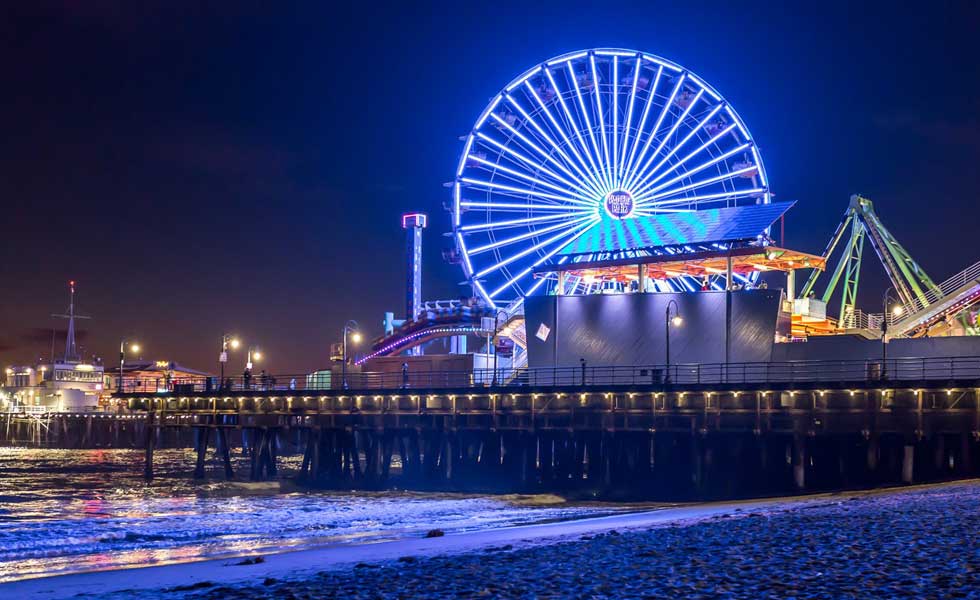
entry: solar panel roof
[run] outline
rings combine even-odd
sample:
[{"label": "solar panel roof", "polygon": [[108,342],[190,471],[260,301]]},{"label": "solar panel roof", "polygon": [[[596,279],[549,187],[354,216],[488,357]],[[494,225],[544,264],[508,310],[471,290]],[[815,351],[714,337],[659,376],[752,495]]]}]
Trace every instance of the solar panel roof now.
[{"label": "solar panel roof", "polygon": [[796,202],[775,203],[701,210],[678,213],[661,213],[650,216],[636,216],[625,219],[616,219],[603,212],[600,221],[559,251],[557,255],[575,255],[600,252],[613,252],[649,248],[754,239],[792,207]]}]

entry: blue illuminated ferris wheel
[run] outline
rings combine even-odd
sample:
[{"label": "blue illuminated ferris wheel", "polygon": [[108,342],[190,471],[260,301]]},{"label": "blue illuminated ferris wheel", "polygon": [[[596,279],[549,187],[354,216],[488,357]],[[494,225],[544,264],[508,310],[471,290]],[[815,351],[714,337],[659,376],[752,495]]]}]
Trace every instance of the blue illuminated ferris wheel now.
[{"label": "blue illuminated ferris wheel", "polygon": [[[770,195],[762,158],[744,123],[720,94],[693,73],[665,59],[633,50],[596,49],[565,54],[537,65],[506,85],[481,114],[467,139],[455,173],[453,213],[454,235],[466,275],[480,296],[492,304],[505,304],[519,297],[552,290],[558,278],[540,272],[541,266],[566,260],[562,250],[587,233],[597,240],[596,230],[616,221],[628,232],[634,218],[770,202]],[[683,281],[665,283],[671,289],[684,290]]]}]

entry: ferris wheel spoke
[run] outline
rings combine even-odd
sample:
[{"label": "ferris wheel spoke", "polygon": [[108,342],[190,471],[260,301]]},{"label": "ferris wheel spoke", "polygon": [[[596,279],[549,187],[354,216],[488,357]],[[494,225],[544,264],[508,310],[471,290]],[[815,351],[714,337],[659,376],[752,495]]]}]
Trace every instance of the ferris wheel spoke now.
[{"label": "ferris wheel spoke", "polygon": [[[569,128],[578,142],[579,146],[588,159],[589,165],[586,165],[577,151],[574,152],[579,158],[584,169],[591,169],[591,179],[600,191],[600,196],[603,185],[599,176],[599,170],[592,156],[582,135],[581,129],[576,125],[576,121],[567,105],[563,95],[554,78],[550,69],[545,68],[545,72],[550,84],[555,91],[556,95],[565,115]],[[558,127],[558,129],[567,141],[568,137],[563,128]],[[569,144],[573,151],[575,145]]]},{"label": "ferris wheel spoke", "polygon": [[499,190],[516,194],[520,197],[526,196],[552,200],[581,205],[592,206],[592,204],[584,202],[582,200],[563,195],[552,194],[545,192],[498,183],[479,180],[468,177],[463,177],[459,180],[469,185],[491,190]]},{"label": "ferris wheel spoke", "polygon": [[[676,170],[685,164],[692,158],[716,143],[735,128],[734,124],[727,127],[717,134],[705,142],[700,146],[671,166],[649,182],[647,186],[653,185],[658,181]],[[642,194],[642,188],[638,188],[637,194]]]},{"label": "ferris wheel spoke", "polygon": [[668,197],[675,194],[709,185],[744,175],[756,170],[755,165],[726,173],[704,180],[688,184],[684,186],[670,190],[644,198],[647,201],[653,201]]},{"label": "ferris wheel spoke", "polygon": [[551,198],[541,198],[539,194],[527,194],[526,190],[514,191],[511,189],[501,189],[498,187],[492,190],[486,189],[482,189],[478,186],[472,186],[478,192],[487,194],[495,204],[497,200],[505,202],[512,203],[524,201],[529,202],[533,201],[553,206],[557,210],[565,210],[583,208],[581,205],[570,204],[565,200],[558,200]]},{"label": "ferris wheel spoke", "polygon": [[[580,219],[574,224],[566,224],[562,230],[545,240],[516,253],[476,273],[474,277],[481,277],[498,270],[548,245],[569,235],[573,231],[577,231],[581,228],[585,228],[593,223],[599,221],[594,216],[587,219]],[[543,229],[534,233],[536,235],[550,231],[548,229]]]},{"label": "ferris wheel spoke", "polygon": [[691,209],[676,209],[655,207],[653,208],[645,208],[641,209],[639,208],[635,209],[634,214],[645,216],[651,216],[662,213],[684,213],[695,212]]},{"label": "ferris wheel spoke", "polygon": [[[567,188],[561,187],[529,175],[475,155],[471,154],[467,157],[476,163],[481,164],[494,171],[498,171],[504,173],[512,178],[515,178],[530,182],[556,191],[562,193],[568,193]],[[592,204],[579,200],[580,203],[590,205]]]},{"label": "ferris wheel spoke", "polygon": [[528,138],[517,130],[503,119],[494,113],[492,117],[500,124],[513,134],[523,141],[527,146],[531,148],[546,161],[560,169],[564,169],[565,168],[549,154]]},{"label": "ferris wheel spoke", "polygon": [[[643,129],[648,117],[651,108],[654,102],[656,93],[663,71],[663,65],[658,67],[653,83],[650,88],[642,115],[636,131],[628,158],[625,164],[623,180],[629,174],[631,166],[636,155],[642,135]],[[638,75],[641,63],[638,59],[637,68]]]},{"label": "ferris wheel spoke", "polygon": [[[506,228],[520,226],[532,223],[536,223],[559,220],[568,220],[571,214],[554,214],[537,217],[532,217],[499,221],[489,221],[485,223],[463,226],[459,228],[462,231],[469,232],[480,231],[489,229]],[[573,212],[580,214],[594,214],[594,209],[581,209]]]},{"label": "ferris wheel spoke", "polygon": [[597,124],[602,144],[602,148],[604,161],[603,166],[605,179],[610,190],[613,185],[612,178],[608,139],[606,131],[604,113],[601,98],[599,79],[596,66],[595,55],[590,55],[590,62],[593,84],[593,88],[597,119]]},{"label": "ferris wheel spoke", "polygon": [[[572,161],[563,151],[560,146],[556,145],[556,149],[565,157],[569,164],[580,176],[597,195],[602,195],[601,184],[596,180],[594,176],[590,176],[586,171],[589,167],[579,153],[575,145],[570,139],[562,126],[557,121],[551,113],[546,104],[533,88],[529,82],[525,81],[525,85],[528,93],[532,96],[548,119],[554,131],[556,131],[576,158],[578,162]],[[560,97],[560,93],[556,91],[556,95]]]},{"label": "ferris wheel spoke", "polygon": [[612,99],[609,104],[610,112],[612,112],[613,128],[612,134],[613,139],[612,148],[613,170],[612,174],[613,186],[619,183],[619,56],[613,56]]},{"label": "ferris wheel spoke", "polygon": [[633,74],[630,96],[624,122],[622,143],[620,144],[621,148],[621,152],[618,159],[619,163],[619,167],[616,183],[618,188],[622,183],[622,177],[625,166],[629,137],[629,132],[632,120],[641,63],[641,59],[637,55],[636,62]]},{"label": "ferris wheel spoke", "polygon": [[[644,193],[652,194],[668,186],[688,178],[699,172],[727,159],[734,155],[744,151],[752,144],[745,143],[702,164],[650,189]],[[644,194],[638,193],[642,198]]]},{"label": "ferris wheel spoke", "polygon": [[[508,102],[520,112],[527,122],[531,124],[545,142],[566,161],[569,165],[574,166],[574,164],[564,151],[524,109],[509,93],[507,97]],[[599,190],[589,190],[589,185],[586,178],[580,179],[563,165],[560,169],[577,182],[571,186],[576,188],[587,197],[593,194]]]},{"label": "ferris wheel spoke", "polygon": [[624,187],[628,187],[633,177],[633,173],[636,171],[657,135],[678,93],[682,87],[687,74],[682,74],[678,79],[668,99],[664,104],[656,121],[649,133],[646,141],[635,161],[631,166],[625,179]]},{"label": "ferris wheel spoke", "polygon": [[489,294],[491,298],[495,297],[518,281],[532,272],[534,268],[538,266],[550,258],[568,244],[590,229],[591,226],[598,222],[598,219],[593,219],[588,222],[581,225],[571,232],[564,232],[540,243],[522,252],[522,255],[508,260],[512,261],[544,248],[557,241],[561,241],[556,246],[529,266],[508,280]]},{"label": "ferris wheel spoke", "polygon": [[497,210],[503,212],[521,212],[526,213],[529,211],[558,211],[565,212],[579,210],[587,210],[569,206],[562,204],[546,204],[524,203],[489,202],[461,201],[460,206],[464,208],[471,209]]},{"label": "ferris wheel spoke", "polygon": [[602,162],[602,158],[591,122],[588,116],[588,111],[573,67],[570,62],[566,63],[568,71],[568,75],[571,81],[574,90],[576,94],[581,115],[590,139],[595,158],[595,162],[598,163],[598,176],[608,191],[609,183],[605,177],[605,168]]},{"label": "ferris wheel spoke", "polygon": [[532,169],[536,169],[546,174],[554,180],[566,184],[570,189],[577,186],[549,169],[541,163],[503,144],[481,132],[477,132],[477,136],[480,138],[481,142],[492,145],[496,148],[495,152],[500,152],[518,160]]},{"label": "ferris wheel spoke", "polygon": [[635,183],[637,178],[648,172],[648,167],[659,155],[664,149],[669,141],[674,136],[681,124],[685,122],[694,106],[698,103],[704,92],[704,89],[698,91],[695,97],[683,110],[680,116],[676,119],[667,133],[663,137],[656,150],[651,153],[642,167],[636,170],[627,185],[631,186]]},{"label": "ferris wheel spoke", "polygon": [[470,254],[474,255],[505,246],[509,245],[547,233],[561,229],[565,229],[573,226],[586,220],[593,219],[595,215],[591,215],[571,217],[563,223],[529,231],[529,232],[480,246],[476,247],[470,248]]},{"label": "ferris wheel spoke", "polygon": [[[549,280],[554,279],[558,284],[558,277],[556,273],[545,273],[532,287],[523,294],[526,296],[530,296],[539,288]],[[557,264],[563,264],[567,260],[568,256],[563,256],[558,262]]]},{"label": "ferris wheel spoke", "polygon": [[755,196],[766,192],[765,188],[757,187],[749,189],[723,192],[674,198],[668,198],[656,201],[651,208],[650,203],[645,203],[643,207],[637,209],[637,212],[654,210],[661,211],[666,211],[663,207],[671,205],[694,203],[704,201],[731,200]]},{"label": "ferris wheel spoke", "polygon": [[[700,131],[701,131],[722,108],[724,104],[717,104],[700,122],[695,125],[681,141],[674,145],[664,157],[654,166],[646,171],[644,175],[634,182],[632,188],[639,195],[644,189],[664,176],[661,174],[647,185],[647,183],[653,175],[657,174],[662,167]],[[678,166],[676,163],[673,168]]]},{"label": "ferris wheel spoke", "polygon": [[552,274],[548,273],[543,275],[524,295],[528,296],[532,295],[535,291],[548,281],[554,278]]}]

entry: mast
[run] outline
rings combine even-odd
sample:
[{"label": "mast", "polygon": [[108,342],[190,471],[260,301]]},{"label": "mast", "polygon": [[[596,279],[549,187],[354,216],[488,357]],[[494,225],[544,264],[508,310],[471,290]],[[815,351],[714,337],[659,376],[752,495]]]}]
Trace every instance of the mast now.
[{"label": "mast", "polygon": [[75,330],[75,319],[90,319],[90,316],[75,315],[74,308],[75,280],[69,281],[70,295],[70,301],[67,314],[53,314],[52,317],[63,318],[68,319],[68,324],[66,336],[66,345],[64,359],[64,363],[76,363],[82,361],[77,350]]},{"label": "mast", "polygon": [[70,280],[70,301],[68,313],[68,325],[66,337],[66,346],[64,362],[74,362],[79,360],[75,338],[74,304],[75,286],[75,282]]}]

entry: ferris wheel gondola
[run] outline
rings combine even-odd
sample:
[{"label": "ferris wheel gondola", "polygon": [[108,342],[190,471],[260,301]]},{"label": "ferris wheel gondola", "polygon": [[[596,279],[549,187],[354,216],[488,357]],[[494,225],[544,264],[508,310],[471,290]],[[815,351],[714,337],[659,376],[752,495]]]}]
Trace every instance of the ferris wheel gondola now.
[{"label": "ferris wheel gondola", "polygon": [[[491,305],[504,304],[522,296],[551,291],[558,278],[535,272],[538,266],[567,259],[559,253],[574,240],[606,221],[770,202],[770,192],[759,150],[736,111],[698,76],[670,61],[646,53],[619,49],[597,49],[566,54],[537,65],[509,83],[491,100],[466,138],[453,185],[453,232],[463,269],[479,295]],[[669,289],[692,289],[692,282],[662,282]],[[581,291],[603,288],[582,283]]]}]

